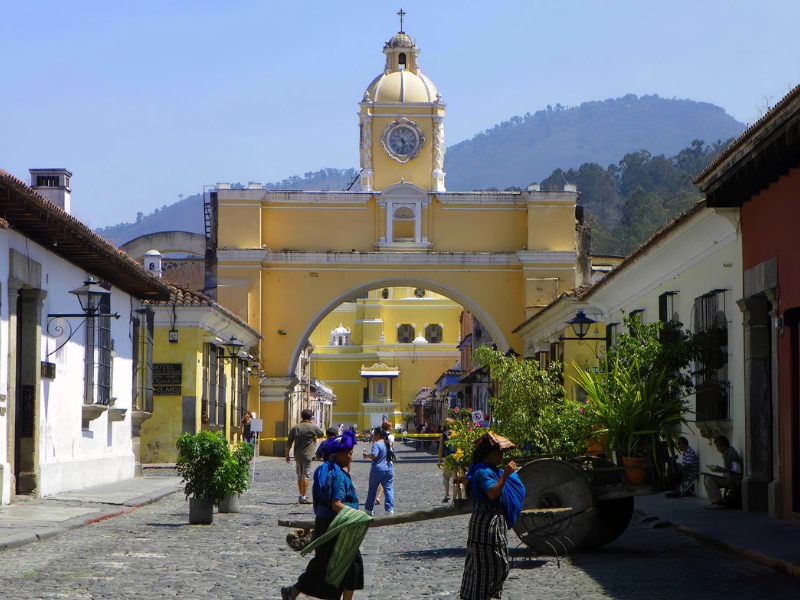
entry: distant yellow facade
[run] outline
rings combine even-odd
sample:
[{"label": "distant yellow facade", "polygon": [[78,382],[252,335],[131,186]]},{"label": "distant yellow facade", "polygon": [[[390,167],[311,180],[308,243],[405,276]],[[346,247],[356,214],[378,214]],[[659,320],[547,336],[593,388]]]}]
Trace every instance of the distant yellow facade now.
[{"label": "distant yellow facade", "polygon": [[[468,309],[483,324],[502,351],[522,345],[515,327],[562,293],[583,284],[576,270],[578,251],[575,210],[578,194],[573,186],[557,192],[540,192],[536,187],[520,192],[446,192],[444,166],[444,128],[445,106],[436,87],[419,69],[417,46],[407,34],[400,32],[384,45],[384,70],[369,84],[359,103],[360,191],[269,191],[254,183],[246,189],[232,189],[230,184],[219,184],[211,196],[212,238],[216,244],[217,298],[265,336],[260,349],[265,378],[261,384],[258,406],[250,405],[265,416],[265,436],[284,436],[292,422],[286,396],[293,389],[295,366],[304,346],[318,328],[327,336],[339,323],[327,315],[339,306],[367,292],[389,288],[424,289],[444,296]],[[339,396],[334,412],[353,412],[366,421],[352,395],[350,401]],[[324,381],[364,379],[348,375],[316,373]],[[405,397],[397,403],[403,413]],[[266,443],[261,452],[274,450]]]},{"label": "distant yellow facade", "polygon": [[141,427],[141,463],[174,463],[177,457],[175,443],[182,433],[196,433],[202,430],[220,431],[231,444],[239,440],[239,423],[247,406],[251,380],[247,357],[231,358],[230,351],[225,345],[233,337],[243,344],[242,351],[258,346],[259,335],[234,315],[198,294],[178,292],[170,301],[153,304],[153,371],[152,375],[153,397],[153,414]]},{"label": "distant yellow facade", "polygon": [[324,318],[312,334],[311,341],[315,348],[311,360],[312,376],[325,381],[334,391],[337,401],[333,408],[333,423],[356,424],[360,430],[380,425],[384,417],[394,424],[405,426],[414,419],[412,404],[420,388],[433,385],[442,372],[453,366],[460,356],[458,349],[460,305],[441,295],[410,287],[394,287],[371,291],[363,297],[340,305]]}]

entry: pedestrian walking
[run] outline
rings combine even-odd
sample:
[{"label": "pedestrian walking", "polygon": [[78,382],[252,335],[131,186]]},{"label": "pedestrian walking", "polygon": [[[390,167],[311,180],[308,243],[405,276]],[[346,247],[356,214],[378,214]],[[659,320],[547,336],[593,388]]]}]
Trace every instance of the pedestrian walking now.
[{"label": "pedestrian walking", "polygon": [[316,452],[315,459],[321,461],[325,461],[329,458],[327,447],[327,441],[338,436],[336,428],[328,427],[325,432],[326,440],[323,440],[319,445]]},{"label": "pedestrian walking", "polygon": [[437,466],[442,469],[444,492],[446,493],[441,503],[448,503],[450,500],[450,485],[452,480],[453,490],[453,500],[462,500],[461,486],[461,482],[463,470],[457,466],[451,467],[445,459],[449,456],[453,455],[455,451],[448,443],[453,431],[449,428],[454,423],[453,419],[448,418],[440,440]]},{"label": "pedestrian walking", "polygon": [[301,423],[292,427],[289,433],[285,456],[286,463],[290,463],[290,449],[294,444],[294,454],[299,496],[297,501],[301,504],[309,504],[313,503],[307,497],[307,488],[310,475],[311,463],[315,455],[317,439],[325,435],[311,420],[314,414],[308,409],[302,409],[301,414]]},{"label": "pedestrian walking", "polygon": [[470,519],[467,544],[467,554],[460,592],[461,600],[485,600],[501,597],[502,589],[509,572],[507,530],[513,526],[522,509],[525,493],[524,485],[515,473],[516,465],[512,460],[504,469],[499,468],[504,452],[515,447],[508,439],[488,432],[476,441],[472,463],[466,476],[473,500],[473,511]]},{"label": "pedestrian walking", "polygon": [[394,498],[393,483],[394,471],[393,466],[394,454],[388,440],[388,435],[378,426],[373,432],[371,453],[363,453],[363,458],[372,460],[369,478],[369,486],[365,506],[365,511],[372,516],[374,509],[378,486],[383,486],[385,496],[384,503],[385,511],[389,514],[394,514]]},{"label": "pedestrian walking", "polygon": [[[362,556],[357,548],[363,539],[366,529],[354,536],[346,535],[347,523],[337,535],[317,546],[313,557],[294,585],[281,588],[281,600],[294,600],[301,593],[315,598],[348,600],[353,598],[354,591],[364,589],[364,572]],[[350,464],[357,437],[348,430],[342,434],[325,442],[328,459],[315,470],[312,492],[315,517],[314,540],[322,538],[337,518],[341,519],[341,512],[353,509],[356,518],[354,524],[357,528],[364,524],[357,519],[365,516],[357,511],[359,502],[354,484],[345,470]],[[339,579],[338,584],[330,583],[332,579]],[[346,511],[344,517],[350,516]]]},{"label": "pedestrian walking", "polygon": [[251,446],[253,449],[255,445],[255,433],[251,431],[251,427],[252,415],[249,411],[245,411],[240,424],[240,434],[243,440]]},{"label": "pedestrian walking", "polygon": [[[393,452],[395,437],[391,432],[391,424],[387,421],[383,421],[381,425],[381,429],[385,432],[387,441]],[[375,504],[380,505],[383,498],[384,493],[383,486],[379,484],[378,490],[376,496]]]}]

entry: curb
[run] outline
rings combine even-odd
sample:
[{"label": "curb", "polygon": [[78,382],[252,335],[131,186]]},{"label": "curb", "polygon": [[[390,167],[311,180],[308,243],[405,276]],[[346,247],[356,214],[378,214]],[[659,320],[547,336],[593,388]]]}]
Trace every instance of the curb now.
[{"label": "curb", "polygon": [[[790,562],[768,556],[756,551],[734,545],[707,534],[698,531],[689,527],[671,522],[670,528],[696,539],[701,542],[740,556],[758,564],[768,567],[793,577],[800,577],[800,566]],[[640,509],[635,509],[634,512],[640,515],[648,517],[652,515]]]},{"label": "curb", "polygon": [[87,517],[77,517],[53,527],[43,527],[37,531],[16,536],[6,540],[0,540],[0,551],[19,547],[54,537],[67,531],[83,527],[119,516],[123,516],[131,513],[143,506],[151,504],[165,497],[180,491],[178,486],[127,501],[121,505],[127,508],[108,512],[99,512]]}]

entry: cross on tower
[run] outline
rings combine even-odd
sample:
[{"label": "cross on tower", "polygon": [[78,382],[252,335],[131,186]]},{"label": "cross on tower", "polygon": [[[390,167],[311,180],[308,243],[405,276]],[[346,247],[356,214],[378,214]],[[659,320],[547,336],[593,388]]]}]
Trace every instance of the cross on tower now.
[{"label": "cross on tower", "polygon": [[403,19],[406,14],[403,10],[402,7],[398,13],[396,13],[400,18],[400,26],[399,33],[404,33],[403,28]]}]

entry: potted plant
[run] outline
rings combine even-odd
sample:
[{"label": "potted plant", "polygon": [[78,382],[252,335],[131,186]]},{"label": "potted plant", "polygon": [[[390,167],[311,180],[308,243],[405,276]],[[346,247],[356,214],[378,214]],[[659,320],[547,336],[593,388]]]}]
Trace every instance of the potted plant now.
[{"label": "potted plant", "polygon": [[250,465],[253,455],[252,445],[241,440],[231,453],[225,463],[223,478],[226,493],[219,505],[219,513],[238,513],[240,495],[250,487]]},{"label": "potted plant", "polygon": [[613,456],[615,451],[621,453],[621,463],[627,467],[626,475],[631,485],[640,485],[646,482],[645,466],[651,457],[654,467],[660,468],[654,456],[658,442],[663,441],[670,447],[674,445],[681,425],[687,423],[685,416],[687,409],[685,402],[670,387],[666,370],[643,370],[637,357],[626,364],[617,358],[613,363],[608,363],[604,373],[593,373],[578,369],[575,380],[587,394],[588,406],[600,427],[595,433],[604,437],[608,456]]},{"label": "potted plant", "polygon": [[185,493],[190,503],[189,519],[191,524],[211,524],[213,520],[213,507],[223,499],[227,492],[224,482],[225,462],[230,458],[230,452],[222,434],[202,431],[196,434],[183,434],[176,443],[178,454],[176,469],[185,485]]}]

